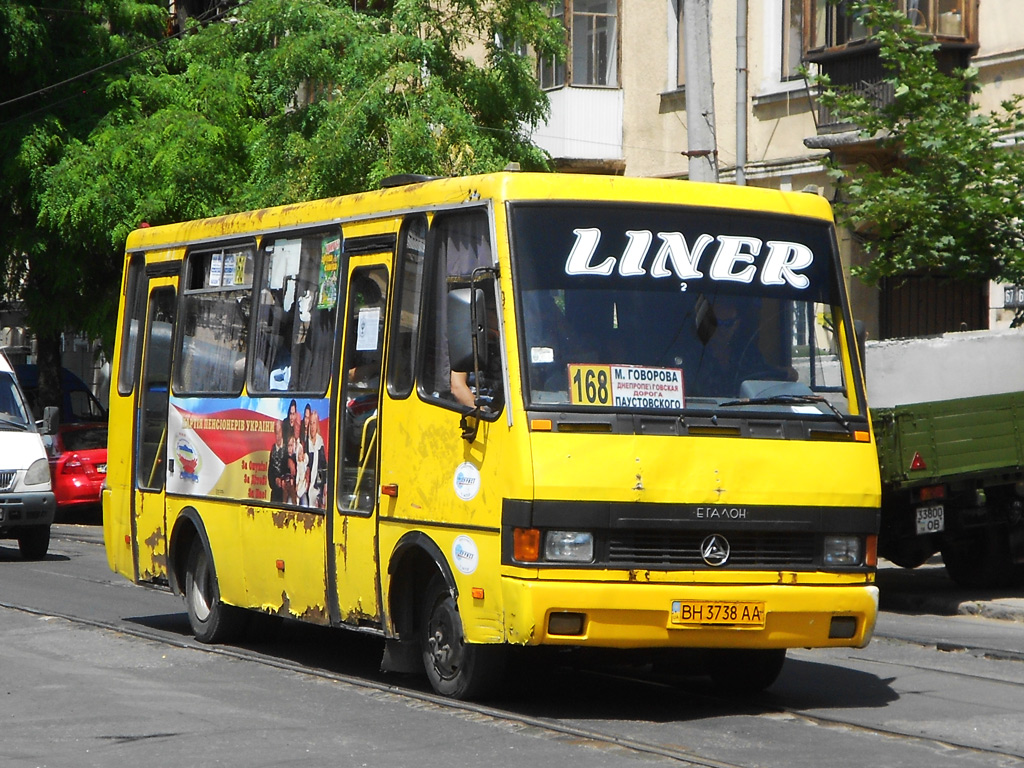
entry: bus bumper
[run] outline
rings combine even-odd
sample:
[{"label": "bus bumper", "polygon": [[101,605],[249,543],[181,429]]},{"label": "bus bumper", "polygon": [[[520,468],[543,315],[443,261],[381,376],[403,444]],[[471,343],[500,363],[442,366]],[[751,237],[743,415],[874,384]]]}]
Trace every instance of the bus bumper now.
[{"label": "bus bumper", "polygon": [[[531,581],[507,578],[503,579],[507,642],[524,645],[563,645],[611,648],[738,648],[865,647],[873,635],[878,609],[878,587],[866,584],[808,585],[697,585]],[[727,624],[733,605],[742,613],[763,610],[763,623]],[[692,611],[684,617],[679,607],[707,609],[706,622],[693,618]]]}]

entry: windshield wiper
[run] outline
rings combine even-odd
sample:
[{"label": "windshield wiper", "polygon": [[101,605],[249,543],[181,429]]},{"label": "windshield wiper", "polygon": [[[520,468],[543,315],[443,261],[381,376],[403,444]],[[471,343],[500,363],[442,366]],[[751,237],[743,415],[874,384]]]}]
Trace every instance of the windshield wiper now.
[{"label": "windshield wiper", "polygon": [[2,416],[0,416],[0,426],[5,427],[12,427],[21,431],[28,431],[29,427],[26,423],[18,421]]},{"label": "windshield wiper", "polygon": [[752,405],[783,405],[809,403],[824,405],[844,428],[849,428],[849,423],[845,415],[826,398],[820,395],[788,394],[780,394],[767,397],[749,398],[743,398],[720,403],[718,407],[726,407]]}]

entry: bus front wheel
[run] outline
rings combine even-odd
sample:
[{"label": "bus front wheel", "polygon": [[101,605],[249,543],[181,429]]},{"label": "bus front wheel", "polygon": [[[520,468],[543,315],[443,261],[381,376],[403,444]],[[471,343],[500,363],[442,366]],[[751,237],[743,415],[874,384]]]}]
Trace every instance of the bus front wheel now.
[{"label": "bus front wheel", "polygon": [[420,626],[421,651],[427,676],[432,687],[439,694],[461,700],[480,698],[492,691],[500,683],[504,669],[504,647],[500,645],[473,644],[465,641],[463,628],[456,601],[442,577],[438,576],[432,579],[426,591]]},{"label": "bus front wheel", "polygon": [[191,627],[196,640],[205,643],[218,643],[227,641],[236,636],[241,628],[244,616],[241,610],[221,602],[212,558],[203,543],[197,539],[192,545],[187,561],[184,585],[184,597]]}]

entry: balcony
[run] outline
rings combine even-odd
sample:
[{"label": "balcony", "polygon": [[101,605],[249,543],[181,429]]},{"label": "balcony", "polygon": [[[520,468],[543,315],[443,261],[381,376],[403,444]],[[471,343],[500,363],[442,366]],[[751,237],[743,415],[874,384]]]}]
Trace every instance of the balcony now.
[{"label": "balcony", "polygon": [[[878,46],[870,41],[870,31],[846,11],[846,3],[831,4],[823,0],[814,0],[810,17],[804,30],[806,61],[817,66],[822,73],[828,75],[833,85],[849,87],[866,96],[879,107],[889,103],[893,96],[891,86],[883,82],[884,72],[878,53]],[[971,58],[977,50],[976,4],[970,0],[896,0],[916,30],[933,39],[940,45],[937,54],[940,69],[945,72],[968,66]],[[850,125],[840,124],[828,109],[819,104],[816,109],[818,134],[827,134],[850,129]]]},{"label": "balcony", "polygon": [[538,146],[550,153],[557,167],[564,170],[592,170],[615,173],[621,172],[623,161],[622,132],[623,128],[623,93],[621,89],[565,87],[548,92],[551,106],[550,117],[546,124],[539,126],[532,137]]}]

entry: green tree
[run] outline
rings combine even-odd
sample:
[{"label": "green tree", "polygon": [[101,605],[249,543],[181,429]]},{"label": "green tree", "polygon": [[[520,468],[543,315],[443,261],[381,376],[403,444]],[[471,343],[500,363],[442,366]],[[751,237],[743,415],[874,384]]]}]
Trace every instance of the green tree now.
[{"label": "green tree", "polygon": [[44,4],[22,0],[0,0],[0,174],[4,182],[0,187],[0,289],[5,300],[25,299],[28,323],[38,336],[44,398],[51,402],[56,396],[60,333],[70,327],[96,334],[101,330],[100,318],[110,315],[110,282],[117,283],[116,265],[88,250],[77,233],[69,240],[40,221],[41,197],[46,188],[47,171],[60,161],[69,143],[87,138],[115,103],[109,86],[155,52],[145,50],[166,31],[166,5],[158,0],[49,0]]},{"label": "green tree", "polygon": [[[111,335],[124,237],[142,222],[157,224],[367,189],[393,173],[456,175],[497,170],[514,161],[534,170],[547,167],[546,156],[528,140],[529,129],[544,118],[548,106],[524,46],[548,55],[561,53],[562,29],[535,0],[445,0],[383,0],[357,11],[350,0],[244,0],[217,23],[191,22],[185,33],[159,43],[117,36],[110,19],[141,8],[165,8],[165,4],[108,0],[88,22],[110,30],[92,61],[63,69],[82,72],[127,55],[125,60],[102,70],[91,120],[75,131],[52,118],[54,98],[42,93],[4,142],[5,178],[9,163],[24,179],[16,200],[4,201],[5,211],[18,211],[21,239],[0,231],[0,250],[11,266],[28,267],[25,297],[34,329],[78,327]],[[0,20],[32,43],[19,60],[26,66],[44,54],[54,33],[52,17],[31,26],[31,5],[23,0],[0,0]],[[22,87],[28,92],[61,78],[54,72]],[[54,305],[75,310],[79,318],[46,315]],[[158,15],[162,29],[167,22],[166,9]],[[153,31],[138,22],[139,35]],[[75,300],[85,285],[86,302]]]},{"label": "green tree", "polygon": [[978,72],[971,68],[942,73],[936,57],[937,43],[916,31],[891,0],[857,0],[848,6],[862,17],[883,62],[891,99],[873,99],[866,92],[832,86],[827,77],[816,77],[821,103],[859,130],[862,139],[876,142],[890,162],[849,168],[831,160],[831,172],[838,189],[837,218],[859,236],[871,260],[855,272],[871,285],[884,277],[926,273],[962,280],[992,279],[1024,284],[1024,198],[1019,193],[1024,177],[1024,155],[1015,147],[1024,125],[1020,94],[1003,102],[999,110],[984,115],[970,97],[978,91]]}]

